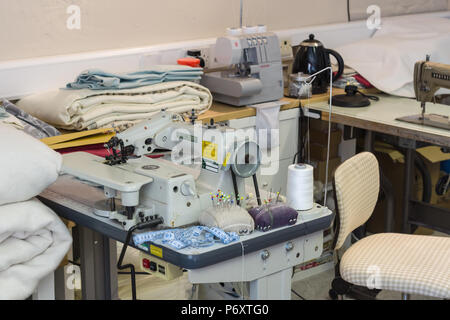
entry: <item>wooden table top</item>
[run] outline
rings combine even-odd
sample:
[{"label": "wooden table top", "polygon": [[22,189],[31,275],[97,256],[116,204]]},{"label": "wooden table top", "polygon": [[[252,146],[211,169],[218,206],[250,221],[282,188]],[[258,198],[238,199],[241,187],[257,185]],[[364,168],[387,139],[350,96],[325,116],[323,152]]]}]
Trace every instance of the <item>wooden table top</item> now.
[{"label": "wooden table top", "polygon": [[[237,119],[254,116],[256,115],[256,110],[253,108],[244,106],[242,107],[237,107],[225,104],[218,102],[213,102],[213,104],[209,110],[204,113],[200,115],[198,119],[203,122],[209,122],[212,118],[216,122],[220,122],[235,119]],[[325,94],[314,95],[309,99],[301,99],[301,100],[285,97],[281,100],[288,103],[280,107],[281,112],[282,111],[300,107],[300,102],[302,106],[318,102],[328,101],[329,93],[323,93]],[[344,89],[333,88],[333,95],[341,94],[345,93]]]},{"label": "wooden table top", "polygon": [[[426,142],[437,145],[450,147],[450,131],[448,130],[408,123],[396,120],[397,118],[420,113],[420,104],[414,99],[402,98],[380,93],[375,89],[363,90],[367,93],[376,94],[380,97],[380,101],[376,102],[371,101],[371,106],[362,108],[345,108],[333,106],[331,121],[337,123],[388,134],[418,141]],[[217,122],[256,116],[256,109],[249,107],[236,107],[217,102],[214,102],[211,108],[206,112],[200,115],[199,118],[202,122],[208,122],[212,119]],[[300,106],[321,112],[322,120],[328,121],[329,117],[329,110],[328,101],[329,93],[315,95],[309,100],[304,99],[300,100],[285,97],[281,100],[288,103],[280,107],[281,111],[297,108]],[[427,103],[427,112],[446,115],[450,115],[450,106]],[[344,94],[344,89],[333,88],[333,95]]]}]

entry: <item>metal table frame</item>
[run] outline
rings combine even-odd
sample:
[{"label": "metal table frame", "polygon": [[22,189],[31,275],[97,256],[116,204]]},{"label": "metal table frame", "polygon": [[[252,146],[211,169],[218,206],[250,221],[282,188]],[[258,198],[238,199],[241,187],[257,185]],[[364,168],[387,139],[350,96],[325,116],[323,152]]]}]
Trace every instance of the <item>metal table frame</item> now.
[{"label": "metal table frame", "polygon": [[[75,222],[80,229],[79,234],[82,286],[82,293],[83,299],[97,299],[101,300],[118,299],[117,292],[117,253],[114,241],[125,242],[127,233],[123,228],[107,219],[85,214],[76,210],[53,199],[44,192],[39,198],[42,202],[56,212],[59,216]],[[273,230],[256,239],[250,239],[242,241],[245,248],[245,255],[250,254],[261,249],[324,230],[330,226],[333,218],[333,213],[328,215],[286,228]],[[163,260],[186,269],[193,270],[205,268],[229,261],[242,255],[242,247],[240,242],[200,254],[184,254],[164,246],[164,255]],[[150,254],[144,247],[129,243],[132,247]],[[161,247],[160,243],[154,245]]]},{"label": "metal table frame", "polygon": [[[333,107],[331,122],[362,129],[366,131],[365,150],[373,151],[373,138],[376,133],[393,136],[396,140],[396,144],[405,150],[404,187],[403,193],[402,232],[411,234],[411,225],[423,226],[439,231],[450,234],[450,210],[412,199],[412,191],[414,168],[414,160],[416,149],[419,142],[446,147],[450,147],[450,133],[432,128],[425,128],[420,125],[402,123],[395,121],[404,110],[395,110],[401,103],[414,105],[418,104],[415,100],[393,97],[382,94],[379,102],[374,102],[370,107],[356,109]],[[328,106],[313,104],[306,107],[306,114],[310,117],[327,121],[329,117]],[[393,211],[387,214],[386,232],[393,231]],[[429,109],[436,113],[442,113],[443,108],[449,106],[430,105]],[[384,182],[382,174],[382,186],[389,188],[389,182]],[[376,115],[380,112],[386,112],[382,115],[389,120]],[[386,101],[381,111],[379,103]],[[387,209],[393,210],[391,202]],[[391,102],[394,106],[386,108]],[[414,109],[405,111],[412,113]]]}]

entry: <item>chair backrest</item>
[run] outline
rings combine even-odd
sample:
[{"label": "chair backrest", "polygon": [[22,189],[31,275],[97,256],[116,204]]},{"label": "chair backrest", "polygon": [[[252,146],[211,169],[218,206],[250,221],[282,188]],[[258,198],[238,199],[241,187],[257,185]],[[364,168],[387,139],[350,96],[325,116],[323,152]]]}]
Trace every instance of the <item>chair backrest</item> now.
[{"label": "chair backrest", "polygon": [[335,244],[334,249],[337,250],[341,248],[347,236],[357,228],[365,223],[371,216],[377,202],[379,192],[380,182],[379,166],[376,158],[371,152],[364,152],[354,156],[346,161],[337,168],[334,177],[334,187],[337,215],[337,232],[335,236]]}]

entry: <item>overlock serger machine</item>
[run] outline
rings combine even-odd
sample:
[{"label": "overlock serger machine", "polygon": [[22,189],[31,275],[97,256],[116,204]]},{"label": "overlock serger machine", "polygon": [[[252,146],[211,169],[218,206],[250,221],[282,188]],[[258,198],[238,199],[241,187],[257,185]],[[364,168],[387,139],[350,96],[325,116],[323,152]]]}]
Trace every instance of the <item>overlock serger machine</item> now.
[{"label": "overlock serger machine", "polygon": [[[97,202],[95,210],[95,214],[119,221],[127,230],[136,224],[158,218],[162,218],[164,227],[176,227],[196,223],[202,211],[211,206],[211,192],[215,192],[219,189],[225,193],[237,195],[245,193],[244,179],[255,175],[260,165],[261,156],[258,144],[249,137],[237,136],[234,130],[225,127],[207,126],[186,122],[178,115],[163,111],[150,119],[140,123],[112,138],[106,146],[111,152],[107,159],[87,153],[79,152],[63,155],[63,172],[104,187],[105,201]],[[171,161],[162,159],[153,159],[146,156],[158,149],[171,150]],[[192,169],[186,165],[195,161],[201,166],[200,175],[196,178]]]},{"label": "overlock serger machine", "polygon": [[450,65],[432,62],[429,61],[429,57],[428,55],[426,61],[420,61],[415,64],[414,77],[414,87],[417,101],[421,102],[422,112],[421,114],[398,118],[397,120],[440,128],[450,130],[450,120],[448,116],[435,114],[426,114],[426,102],[435,102],[435,93],[442,88],[450,89]]},{"label": "overlock serger machine", "polygon": [[276,34],[269,32],[258,33],[221,37],[217,39],[215,47],[215,59],[221,64],[232,67],[231,70],[219,72],[206,73],[202,78],[201,83],[209,89],[213,94],[215,100],[221,102],[236,106],[251,105],[266,102],[278,100],[283,97],[283,77],[280,44]]}]

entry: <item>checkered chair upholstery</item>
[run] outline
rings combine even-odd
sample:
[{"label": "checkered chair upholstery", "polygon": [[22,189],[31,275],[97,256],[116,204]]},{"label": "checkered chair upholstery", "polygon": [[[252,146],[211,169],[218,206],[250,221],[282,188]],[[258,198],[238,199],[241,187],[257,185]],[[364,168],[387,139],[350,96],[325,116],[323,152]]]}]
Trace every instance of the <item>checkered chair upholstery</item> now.
[{"label": "checkered chair upholstery", "polygon": [[337,242],[334,248],[338,249],[342,247],[347,236],[357,228],[364,224],[371,216],[377,202],[380,186],[380,179],[378,162],[375,156],[371,153],[367,152],[363,152],[349,159],[339,166],[335,172],[334,178],[334,182],[337,206],[339,214],[339,229]]},{"label": "checkered chair upholstery", "polygon": [[[389,233],[382,233],[366,237],[353,244],[344,254],[340,262],[340,276],[347,282],[372,289],[392,290],[404,293],[425,295],[439,298],[450,299],[450,238]],[[365,152],[357,155],[343,163],[336,171],[335,176],[336,201],[340,222],[338,239],[335,248],[339,249],[350,232],[366,222],[370,217],[375,206],[379,190],[379,175],[378,162],[373,154]]]}]

